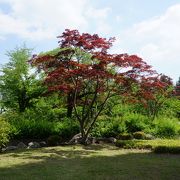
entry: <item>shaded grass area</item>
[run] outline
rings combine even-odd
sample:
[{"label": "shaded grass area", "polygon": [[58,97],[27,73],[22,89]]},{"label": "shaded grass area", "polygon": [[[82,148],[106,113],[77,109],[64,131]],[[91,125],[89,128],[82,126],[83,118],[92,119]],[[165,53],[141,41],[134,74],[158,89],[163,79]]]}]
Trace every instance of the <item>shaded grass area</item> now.
[{"label": "shaded grass area", "polygon": [[29,179],[37,180],[41,179],[50,180],[54,179],[71,180],[114,180],[118,179],[129,180],[133,179],[142,180],[140,179],[153,180],[170,180],[168,179],[176,180],[180,179],[180,173],[179,175],[180,165],[180,155],[160,155],[154,154],[147,150],[129,150],[120,149],[114,146],[103,144],[105,145],[77,146],[54,147],[48,148],[44,148],[36,150],[17,151],[3,154],[0,155],[0,179],[3,180],[31,180]]}]

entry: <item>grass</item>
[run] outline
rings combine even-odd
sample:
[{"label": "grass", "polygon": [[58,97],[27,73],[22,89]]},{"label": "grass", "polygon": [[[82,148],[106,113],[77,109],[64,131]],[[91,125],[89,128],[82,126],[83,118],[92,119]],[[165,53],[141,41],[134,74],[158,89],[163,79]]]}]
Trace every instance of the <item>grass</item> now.
[{"label": "grass", "polygon": [[0,179],[3,180],[42,180],[90,180],[132,180],[149,180],[170,180],[168,179],[176,180],[180,180],[179,168],[180,170],[180,155],[175,155],[163,154],[159,155],[155,154],[148,150],[135,150],[123,149],[110,145],[103,144],[105,145],[77,146],[51,147],[33,150],[18,151],[0,154]]}]

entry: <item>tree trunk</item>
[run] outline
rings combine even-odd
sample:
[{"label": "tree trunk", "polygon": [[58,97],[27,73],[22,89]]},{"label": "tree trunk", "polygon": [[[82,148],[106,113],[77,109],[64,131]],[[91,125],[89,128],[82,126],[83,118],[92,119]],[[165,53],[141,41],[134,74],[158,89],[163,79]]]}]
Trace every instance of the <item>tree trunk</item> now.
[{"label": "tree trunk", "polygon": [[72,117],[73,107],[73,97],[72,93],[69,93],[67,96],[67,117],[71,118]]},{"label": "tree trunk", "polygon": [[82,135],[81,140],[81,144],[86,145],[87,145],[88,134],[85,132],[84,128],[84,124],[82,123],[80,123],[80,127],[81,137]]}]

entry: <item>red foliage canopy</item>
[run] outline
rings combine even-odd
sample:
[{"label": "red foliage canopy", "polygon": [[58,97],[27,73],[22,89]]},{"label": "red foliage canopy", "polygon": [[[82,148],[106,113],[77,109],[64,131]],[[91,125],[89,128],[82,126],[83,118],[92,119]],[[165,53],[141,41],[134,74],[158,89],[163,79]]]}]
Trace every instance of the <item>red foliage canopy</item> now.
[{"label": "red foliage canopy", "polygon": [[[76,89],[79,93],[83,88],[87,88],[87,84],[90,80],[92,85],[94,82],[98,82],[97,92],[104,92],[108,90],[111,91],[118,91],[118,89],[124,90],[125,94],[132,89],[133,84],[137,84],[140,90],[141,94],[148,96],[149,98],[153,98],[153,92],[151,89],[163,88],[167,85],[158,78],[156,72],[152,70],[150,66],[139,57],[135,55],[121,54],[109,54],[108,51],[112,45],[115,38],[106,39],[98,36],[97,34],[91,35],[87,33],[80,34],[77,30],[72,30],[66,29],[61,36],[58,36],[60,49],[56,54],[37,55],[32,57],[32,63],[36,65],[42,69],[47,73],[46,82],[48,86],[50,91],[62,91],[67,93]],[[115,82],[117,86],[108,86],[113,83],[111,82]]]}]

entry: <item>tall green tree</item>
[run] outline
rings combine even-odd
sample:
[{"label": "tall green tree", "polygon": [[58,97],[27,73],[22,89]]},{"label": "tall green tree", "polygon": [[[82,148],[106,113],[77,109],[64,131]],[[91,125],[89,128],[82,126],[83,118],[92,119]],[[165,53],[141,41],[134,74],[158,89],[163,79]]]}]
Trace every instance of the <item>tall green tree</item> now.
[{"label": "tall green tree", "polygon": [[26,108],[32,105],[32,101],[31,100],[38,97],[43,91],[44,87],[42,88],[40,79],[37,78],[37,77],[31,68],[30,64],[28,64],[28,60],[30,59],[31,55],[31,49],[30,49],[25,46],[21,47],[18,47],[11,51],[7,51],[7,55],[9,58],[9,62],[3,66],[2,67],[1,69],[0,82],[1,106],[5,109],[12,109],[17,110],[20,112],[24,112]]}]

